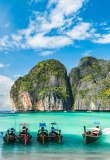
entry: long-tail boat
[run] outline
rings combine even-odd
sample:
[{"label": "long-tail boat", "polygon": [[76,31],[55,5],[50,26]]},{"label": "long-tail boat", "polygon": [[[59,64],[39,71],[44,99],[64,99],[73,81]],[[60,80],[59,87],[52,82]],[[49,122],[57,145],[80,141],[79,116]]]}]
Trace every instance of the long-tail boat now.
[{"label": "long-tail boat", "polygon": [[10,142],[15,142],[16,141],[16,137],[15,130],[14,128],[9,128],[6,132],[5,136],[3,138],[4,141],[7,142],[8,145]]},{"label": "long-tail boat", "polygon": [[[24,144],[25,145],[30,142],[31,142],[31,139],[32,137],[29,132],[31,131],[29,131],[30,125],[26,123],[23,123],[19,125],[19,131],[20,129],[19,134],[17,137],[18,141]],[[22,130],[21,128],[22,126]]]},{"label": "long-tail boat", "polygon": [[61,130],[58,129],[58,124],[56,122],[52,122],[51,124],[50,122],[50,133],[49,134],[50,140],[52,140],[58,143],[61,143],[61,141],[63,137],[61,134]]},{"label": "long-tail boat", "polygon": [[84,139],[84,142],[87,144],[97,141],[102,135],[102,130],[99,126],[100,122],[94,122],[93,124],[97,125],[95,127],[86,129],[85,125],[84,128],[84,133],[82,135]]},{"label": "long-tail boat", "polygon": [[41,143],[43,144],[47,142],[48,142],[49,138],[48,131],[46,128],[46,123],[39,123],[39,128],[37,136],[37,140]]}]

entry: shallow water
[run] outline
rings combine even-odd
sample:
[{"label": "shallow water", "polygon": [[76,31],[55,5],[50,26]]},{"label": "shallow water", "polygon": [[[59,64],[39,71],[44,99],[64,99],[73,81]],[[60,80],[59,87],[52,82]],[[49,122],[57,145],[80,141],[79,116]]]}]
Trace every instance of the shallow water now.
[{"label": "shallow water", "polygon": [[[15,143],[7,145],[7,144],[3,142],[2,135],[0,138],[0,150],[1,154],[0,156],[0,160],[5,160],[3,159],[12,160],[10,159],[17,160],[31,160],[29,159],[36,160],[60,160],[74,160],[78,159],[83,160],[101,160],[103,159],[108,160],[110,156],[110,133],[107,134],[103,133],[102,137],[96,142],[92,143],[88,145],[84,144],[84,142],[82,136],[83,131],[83,127],[85,124],[88,128],[89,127],[93,126],[93,122],[96,121],[100,121],[102,129],[110,128],[110,122],[109,124],[110,117],[110,113],[106,113],[102,112],[100,113],[90,112],[92,113],[86,112],[50,112],[18,113],[14,114],[10,113],[2,113],[4,112],[0,113],[0,131],[1,131],[5,132],[8,128],[12,127],[16,128],[16,131],[18,135],[19,129],[19,124],[22,123],[29,123],[30,125],[30,132],[32,136],[32,142],[26,146],[23,146],[25,145],[19,143]],[[49,129],[49,124],[54,121],[57,122],[58,126],[62,133],[63,137],[62,143],[58,144],[54,142],[50,142],[46,144],[43,145],[36,141],[36,137],[40,122],[45,122],[47,125],[47,129]]]}]

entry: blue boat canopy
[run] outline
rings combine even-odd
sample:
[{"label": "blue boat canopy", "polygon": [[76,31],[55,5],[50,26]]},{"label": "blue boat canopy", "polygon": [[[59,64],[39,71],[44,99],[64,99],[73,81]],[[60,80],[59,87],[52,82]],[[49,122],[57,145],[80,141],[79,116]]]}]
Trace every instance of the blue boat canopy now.
[{"label": "blue boat canopy", "polygon": [[39,123],[39,126],[42,127],[46,127],[46,123]]},{"label": "blue boat canopy", "polygon": [[101,122],[94,121],[93,124],[95,125],[99,125],[100,123]]}]

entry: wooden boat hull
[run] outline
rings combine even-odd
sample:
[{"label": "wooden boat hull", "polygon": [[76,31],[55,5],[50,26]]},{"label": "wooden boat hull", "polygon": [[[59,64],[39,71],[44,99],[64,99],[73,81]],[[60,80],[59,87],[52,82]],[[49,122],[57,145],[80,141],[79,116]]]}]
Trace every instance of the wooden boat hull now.
[{"label": "wooden boat hull", "polygon": [[13,142],[17,141],[16,140],[16,135],[8,135],[8,138],[6,134],[3,138],[4,141],[8,143]]},{"label": "wooden boat hull", "polygon": [[94,136],[83,134],[84,142],[87,144],[97,141],[99,138],[100,140],[101,135],[95,136]]},{"label": "wooden boat hull", "polygon": [[37,136],[37,140],[41,143],[43,144],[47,142],[48,142],[49,138],[47,133],[47,135],[43,134],[45,135],[41,134],[38,134]]},{"label": "wooden boat hull", "polygon": [[18,135],[17,139],[18,139],[19,142],[25,144],[26,146],[26,144],[31,142],[31,140],[32,136],[29,134],[27,139],[26,140],[25,142],[25,135]]},{"label": "wooden boat hull", "polygon": [[53,132],[55,133],[52,132],[49,134],[50,140],[54,141],[58,143],[61,143],[61,141],[63,137],[64,136],[57,134],[59,133]]}]

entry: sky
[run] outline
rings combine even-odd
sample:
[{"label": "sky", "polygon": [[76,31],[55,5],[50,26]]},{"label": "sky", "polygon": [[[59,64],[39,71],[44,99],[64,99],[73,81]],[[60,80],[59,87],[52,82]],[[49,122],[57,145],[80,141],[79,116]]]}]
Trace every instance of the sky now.
[{"label": "sky", "polygon": [[9,95],[10,89],[14,82],[18,77],[26,75],[38,62],[49,59],[54,59],[58,60],[63,63],[66,68],[68,74],[72,68],[77,66],[81,58],[87,56],[92,56],[101,59],[110,60],[110,1],[108,0],[9,0],[0,0],[0,110],[9,110],[11,105]]}]

